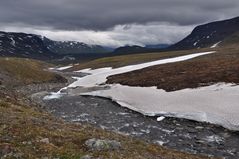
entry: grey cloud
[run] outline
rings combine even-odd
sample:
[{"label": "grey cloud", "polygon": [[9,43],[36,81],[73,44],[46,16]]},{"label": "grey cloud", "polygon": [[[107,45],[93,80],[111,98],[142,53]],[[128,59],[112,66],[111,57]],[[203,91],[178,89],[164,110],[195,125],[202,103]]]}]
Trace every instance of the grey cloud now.
[{"label": "grey cloud", "polygon": [[[193,27],[194,26],[186,26],[170,25],[166,23],[149,23],[145,25],[131,24],[133,25],[118,25],[111,29],[106,31],[95,31],[91,30],[73,31],[54,30],[44,29],[25,28],[21,28],[21,31],[27,33],[31,33],[46,36],[51,39],[63,41],[66,40],[80,41],[89,44],[96,44],[113,47],[117,47],[125,45],[141,45],[141,46],[149,44],[171,44],[180,40],[188,34],[189,34]],[[19,27],[11,27],[5,28],[0,26],[0,30],[6,31],[17,32],[19,31]]]},{"label": "grey cloud", "polygon": [[230,17],[237,16],[239,7],[239,0],[233,0],[228,1],[222,0],[148,0],[42,0],[38,1],[34,0],[0,0],[0,25],[5,26],[19,24],[27,26],[38,27],[47,27],[52,29],[69,30],[106,30],[112,28],[117,25],[130,24],[146,24],[152,22],[166,22],[171,24],[175,24],[183,26],[192,25]]}]

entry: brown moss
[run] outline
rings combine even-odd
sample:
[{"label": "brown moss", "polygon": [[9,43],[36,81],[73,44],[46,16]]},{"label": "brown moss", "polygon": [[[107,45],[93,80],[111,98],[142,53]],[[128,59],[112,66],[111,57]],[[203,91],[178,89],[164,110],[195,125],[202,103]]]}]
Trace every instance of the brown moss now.
[{"label": "brown moss", "polygon": [[210,50],[211,49],[204,49],[195,50],[177,51],[164,52],[152,53],[136,54],[130,55],[126,55],[109,57],[97,59],[92,61],[83,63],[78,65],[76,65],[72,68],[68,69],[70,71],[75,71],[87,68],[93,68],[91,69],[106,67],[111,67],[115,68],[124,66],[128,65],[137,64],[144,62],[147,62],[162,59],[174,57],[182,55],[185,55],[198,52]]},{"label": "brown moss", "polygon": [[45,70],[49,67],[49,64],[35,60],[30,59],[14,58],[0,58],[0,65],[1,65],[0,69],[0,73],[4,75],[9,78],[5,82],[9,84],[14,82],[20,84],[18,83],[27,84],[35,83],[52,82],[66,82],[66,79],[65,79],[59,75],[56,74]]},{"label": "brown moss", "polygon": [[225,82],[228,83],[239,83],[239,72],[238,74],[239,66],[239,49],[235,48],[225,48],[219,50],[214,54],[204,56],[187,61],[167,64],[149,67],[147,68],[131,72],[112,76],[108,77],[107,83],[119,83],[124,85],[137,86],[156,86],[160,89],[163,89],[167,91],[173,91],[182,89],[187,88],[195,88],[201,86],[209,85],[213,83]]},{"label": "brown moss", "polygon": [[[2,97],[0,103],[5,103],[2,105],[9,105],[6,107],[0,107],[0,147],[5,145],[10,146],[12,154],[21,154],[21,158],[40,158],[44,157],[53,158],[79,158],[84,155],[88,154],[96,157],[105,158],[111,158],[116,159],[120,158],[125,159],[138,159],[155,158],[173,159],[177,158],[184,159],[205,159],[209,157],[198,156],[167,149],[159,146],[147,143],[124,136],[91,127],[91,126],[67,123],[59,119],[53,117],[47,113],[43,112],[32,106],[24,105],[7,101]],[[98,151],[100,152],[89,151],[84,144],[86,140],[91,138],[113,139],[121,142],[123,149],[112,151]],[[40,142],[45,138],[49,138],[49,143]]]}]

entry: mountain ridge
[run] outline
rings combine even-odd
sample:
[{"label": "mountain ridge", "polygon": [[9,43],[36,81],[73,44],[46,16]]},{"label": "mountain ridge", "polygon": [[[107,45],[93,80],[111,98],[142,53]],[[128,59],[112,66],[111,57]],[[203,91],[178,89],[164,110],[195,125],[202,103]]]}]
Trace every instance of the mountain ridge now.
[{"label": "mountain ridge", "polygon": [[1,30],[0,35],[0,56],[20,57],[30,57],[43,59],[46,58],[52,58],[58,55],[55,54],[45,47],[43,42],[39,36],[32,34],[19,33],[7,32],[2,32]]},{"label": "mountain ridge", "polygon": [[71,41],[55,41],[40,35],[23,33],[11,32],[6,32],[0,31],[0,56],[7,57],[21,57],[25,58],[44,59],[52,59],[64,57],[66,55],[70,55],[93,54],[109,53],[109,50],[105,49],[103,46],[97,45],[89,45],[81,42]]},{"label": "mountain ridge", "polygon": [[55,41],[45,37],[42,38],[42,39],[47,48],[53,52],[61,55],[76,54],[81,54],[98,53],[105,53],[110,52],[102,46],[98,45],[90,45],[82,42],[72,41]]},{"label": "mountain ridge", "polygon": [[194,28],[192,32],[186,37],[182,40],[169,47],[169,49],[177,50],[190,49],[200,48],[211,47],[217,43],[222,42],[227,38],[239,31],[239,17],[235,17],[235,18],[218,21],[212,22],[205,24],[200,25]]}]

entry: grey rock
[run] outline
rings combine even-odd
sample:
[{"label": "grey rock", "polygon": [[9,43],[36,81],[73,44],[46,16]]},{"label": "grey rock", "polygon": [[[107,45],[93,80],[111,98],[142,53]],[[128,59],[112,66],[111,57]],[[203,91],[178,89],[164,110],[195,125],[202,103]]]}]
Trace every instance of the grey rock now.
[{"label": "grey rock", "polygon": [[196,126],[195,129],[204,129],[204,127],[200,126]]},{"label": "grey rock", "polygon": [[45,139],[41,139],[40,142],[47,144],[49,144],[50,143],[48,138],[43,138]]},{"label": "grey rock", "polygon": [[121,148],[121,143],[117,141],[113,140],[104,140],[98,139],[92,138],[94,139],[90,139],[85,142],[85,144],[87,147],[88,148],[92,150],[102,151],[111,150],[117,150]]},{"label": "grey rock", "polygon": [[79,159],[93,159],[93,157],[89,155],[84,155],[86,156],[83,156]]},{"label": "grey rock", "polygon": [[12,156],[16,159],[20,159],[24,157],[22,156],[25,154],[21,153],[16,153]]},{"label": "grey rock", "polygon": [[7,144],[3,145],[1,145],[0,150],[0,158],[2,158],[2,157],[11,155],[13,152],[14,151],[11,145]]}]

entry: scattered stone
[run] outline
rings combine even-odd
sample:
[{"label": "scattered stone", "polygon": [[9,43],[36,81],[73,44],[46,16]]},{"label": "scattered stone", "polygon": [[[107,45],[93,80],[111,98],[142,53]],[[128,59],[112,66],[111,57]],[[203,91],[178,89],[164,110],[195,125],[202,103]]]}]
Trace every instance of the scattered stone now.
[{"label": "scattered stone", "polygon": [[191,133],[197,133],[199,131],[193,128],[189,128],[191,127],[187,128],[188,132]]},{"label": "scattered stone", "polygon": [[12,136],[4,135],[2,136],[1,137],[2,142],[8,142],[12,140],[14,138]]},{"label": "scattered stone", "polygon": [[95,158],[89,155],[84,155],[86,156],[83,156],[79,159],[102,159],[100,158]]},{"label": "scattered stone", "polygon": [[204,129],[204,127],[200,126],[196,126],[195,129]]},{"label": "scattered stone", "polygon": [[13,150],[12,146],[9,144],[2,144],[4,145],[0,145],[0,157],[3,156],[5,156],[11,153]]},{"label": "scattered stone", "polygon": [[196,143],[201,144],[205,144],[205,141],[201,140],[197,140]]},{"label": "scattered stone", "polygon": [[33,143],[30,141],[23,141],[22,144],[25,145],[31,145]]},{"label": "scattered stone", "polygon": [[93,150],[102,151],[113,150],[117,150],[121,148],[121,143],[114,140],[104,140],[98,139],[92,138],[94,139],[90,139],[85,142],[85,144],[89,149]]},{"label": "scattered stone", "polygon": [[[122,134],[127,135],[152,142],[157,141],[165,141],[164,146],[181,151],[193,152],[199,154],[211,155],[217,157],[221,157],[230,158],[232,154],[231,154],[230,150],[234,148],[236,149],[238,153],[234,153],[234,158],[239,158],[239,134],[214,125],[183,119],[166,117],[166,120],[159,122],[156,121],[157,117],[147,117],[127,109],[123,108],[107,99],[92,97],[72,96],[66,96],[56,101],[44,101],[47,105],[46,109],[58,117],[62,115],[66,117],[64,120],[71,121],[75,119],[79,119],[78,117],[83,112],[89,114],[80,119],[85,119],[75,122],[78,123],[83,124],[87,123],[111,131],[115,131]],[[218,140],[211,142],[206,140],[208,136],[212,136],[217,135],[223,139],[223,143]],[[73,93],[81,92],[81,88],[79,88]],[[149,129],[150,133],[140,131],[145,130]],[[175,143],[170,145],[168,143],[169,141]],[[72,105],[68,105],[68,103],[76,103]],[[136,123],[144,123],[137,126]],[[98,103],[96,108],[95,103]]]},{"label": "scattered stone", "polygon": [[23,153],[16,153],[12,156],[17,159],[21,159],[23,157]]},{"label": "scattered stone", "polygon": [[204,139],[205,141],[210,142],[215,142],[219,144],[219,143],[223,143],[224,141],[225,140],[221,137],[216,135],[211,135],[213,136],[208,136],[205,138]]},{"label": "scattered stone", "polygon": [[89,155],[84,155],[86,156],[83,156],[79,159],[93,159],[93,157]]},{"label": "scattered stone", "polygon": [[48,138],[43,138],[45,139],[41,139],[40,142],[47,144],[49,144],[50,143]]}]

